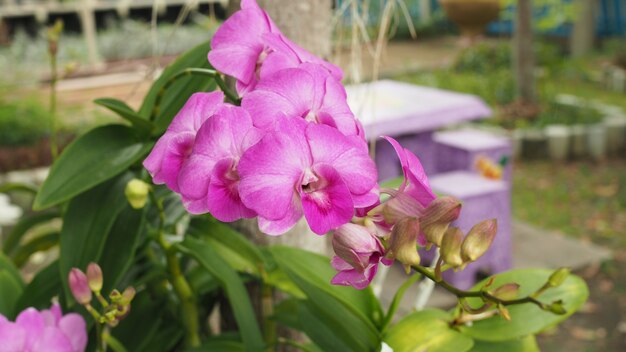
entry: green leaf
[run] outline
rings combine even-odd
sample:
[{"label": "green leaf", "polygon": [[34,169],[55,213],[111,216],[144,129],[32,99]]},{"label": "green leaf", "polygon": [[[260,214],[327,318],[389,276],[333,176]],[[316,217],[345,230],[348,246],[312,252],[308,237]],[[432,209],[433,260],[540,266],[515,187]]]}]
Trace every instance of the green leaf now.
[{"label": "green leaf", "polygon": [[0,314],[1,314],[12,319],[15,313],[15,304],[19,298],[21,294],[23,289],[20,282],[16,280],[12,274],[8,270],[0,269]]},{"label": "green leaf", "polygon": [[37,210],[46,208],[60,203],[86,191],[119,174],[146,155],[151,148],[152,144],[144,144],[138,138],[131,127],[120,125],[106,125],[94,129],[81,136],[68,146],[51,168],[50,174],[43,184],[35,199],[33,208]]},{"label": "green leaf", "polygon": [[330,258],[300,249],[283,246],[273,246],[268,249],[275,260],[285,272],[291,275],[295,275],[308,281],[315,286],[336,298],[353,311],[364,321],[367,321],[373,324],[382,318],[382,309],[378,301],[369,287],[363,290],[357,290],[352,287],[338,286],[329,284],[336,272],[330,264]]},{"label": "green leaf", "polygon": [[55,230],[50,232],[46,233],[35,238],[17,248],[13,256],[13,260],[17,267],[23,267],[28,261],[31,255],[37,252],[41,251],[45,251],[57,245],[59,241],[59,232]]},{"label": "green leaf", "polygon": [[161,324],[157,331],[143,348],[144,351],[152,352],[167,351],[174,351],[176,346],[182,341],[185,332],[183,327],[179,324],[170,320],[161,319]]},{"label": "green leaf", "polygon": [[108,292],[115,288],[123,276],[133,263],[136,250],[144,228],[144,210],[136,210],[127,205],[118,215],[106,239],[102,252],[97,261],[101,267],[104,274],[104,279],[103,292]]},{"label": "green leaf", "polygon": [[14,280],[23,289],[24,285],[21,275],[19,271],[15,266],[14,264],[7,256],[0,252],[0,271],[6,271]]},{"label": "green leaf", "polygon": [[[159,133],[165,130],[173,118],[192,94],[198,92],[214,90],[216,85],[213,80],[203,76],[195,76],[191,75],[179,79],[166,90],[159,107],[157,116],[154,122],[155,126],[155,132]],[[169,66],[165,69],[159,78],[152,86],[145,98],[139,111],[140,115],[147,118],[152,114],[157,97],[161,92],[161,90],[171,77],[187,68],[211,68],[207,59],[207,55],[210,49],[210,42],[205,42],[190,50],[181,56]]]},{"label": "green leaf", "polygon": [[258,351],[263,350],[265,346],[248,293],[238,275],[217,253],[210,245],[188,236],[183,242],[175,245],[178,250],[192,257],[207,271],[220,282],[225,291],[231,305],[243,341],[247,351]]},{"label": "green leaf", "polygon": [[[501,341],[510,340],[537,333],[562,321],[579,309],[587,299],[589,293],[585,283],[581,278],[570,274],[563,284],[558,287],[549,289],[538,297],[539,300],[548,304],[559,299],[563,300],[567,315],[557,315],[543,310],[531,303],[507,306],[512,321],[507,321],[499,316],[495,316],[487,319],[474,322],[472,326],[460,326],[460,331],[475,339],[489,341]],[[519,297],[524,297],[536,291],[546,282],[552,271],[541,269],[522,269],[502,273],[494,276],[495,279],[491,287],[497,287],[503,284],[513,282],[520,284]],[[480,306],[480,301],[476,299],[468,299],[468,303],[475,307]],[[473,289],[479,289],[484,286],[488,279],[486,279],[476,285]]]},{"label": "green leaf", "polygon": [[222,339],[218,337],[210,339],[202,344],[202,346],[195,348],[184,350],[187,352],[200,352],[213,351],[234,352],[238,352],[246,350],[244,345],[240,342],[227,339]]},{"label": "green leaf", "polygon": [[154,125],[149,121],[140,115],[124,102],[113,98],[102,98],[94,100],[94,103],[104,107],[114,112],[131,123],[136,129],[142,132],[149,133],[153,129]]},{"label": "green leaf", "polygon": [[474,352],[499,352],[503,351],[510,352],[540,352],[539,346],[538,346],[534,335],[530,335],[523,338],[499,342],[490,342],[478,340],[475,340],[473,348],[469,351]]},{"label": "green leaf", "polygon": [[30,216],[22,217],[11,230],[5,240],[3,246],[3,251],[7,254],[11,254],[19,244],[22,237],[30,230],[37,226],[59,217],[60,213],[57,211],[51,211],[49,212],[36,213]]},{"label": "green leaf", "polygon": [[211,244],[211,247],[232,267],[238,271],[256,275],[260,275],[259,268],[263,266],[264,260],[261,251],[241,234],[229,226],[211,218],[205,217],[199,217],[193,219],[189,229],[189,233]]},{"label": "green leaf", "polygon": [[[307,316],[300,318],[311,322],[302,325],[303,329],[316,344],[323,348],[327,342],[320,340],[322,336],[329,333],[337,339],[342,340],[344,344],[358,350],[371,350],[380,347],[379,332],[375,324],[373,303],[376,299],[369,289],[359,291],[351,287],[334,286],[330,284],[330,280],[336,272],[331,268],[329,258],[302,250],[288,247],[275,246],[270,247],[270,251],[281,269],[285,271],[291,279],[305,294],[307,299],[303,301],[306,309],[299,309],[299,313]],[[325,326],[317,326],[318,323]],[[316,316],[313,320],[311,316]]]},{"label": "green leaf", "polygon": [[33,307],[37,309],[46,309],[50,306],[52,298],[63,293],[62,282],[59,276],[59,264],[57,260],[38,272],[31,282],[26,286],[16,305],[18,312],[28,307]]},{"label": "green leaf", "polygon": [[404,295],[408,288],[414,284],[422,276],[418,274],[414,274],[408,278],[398,289],[395,294],[389,307],[388,311],[383,320],[382,327],[381,329],[384,331],[392,320],[395,314],[398,309],[402,299]]},{"label": "green leaf", "polygon": [[[84,271],[89,262],[99,260],[111,229],[118,215],[127,205],[124,190],[127,183],[133,176],[129,172],[114,179],[104,183],[75,198],[70,202],[64,218],[60,242],[60,275],[67,289],[67,276],[71,268],[76,267]],[[71,298],[70,291],[66,289],[67,297]]]},{"label": "green leaf", "polygon": [[122,320],[118,326],[112,330],[112,335],[119,340],[128,351],[150,351],[144,348],[154,337],[163,321],[163,315],[165,311],[165,303],[163,300],[153,299],[149,293],[142,291],[136,295],[132,302],[132,306],[130,314]]},{"label": "green leaf", "polygon": [[427,351],[431,352],[446,351],[450,351],[461,352],[470,350],[473,344],[472,339],[451,328],[447,322],[452,318],[447,312],[435,309],[429,309],[410,314],[391,327],[384,336],[384,340],[395,352],[414,351]]}]

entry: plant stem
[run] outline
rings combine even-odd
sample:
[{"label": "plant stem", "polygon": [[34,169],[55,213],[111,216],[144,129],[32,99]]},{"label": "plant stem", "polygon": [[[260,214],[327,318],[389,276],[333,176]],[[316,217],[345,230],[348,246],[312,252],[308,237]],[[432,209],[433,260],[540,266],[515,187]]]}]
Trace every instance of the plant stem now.
[{"label": "plant stem", "polygon": [[50,115],[50,126],[51,130],[50,139],[50,150],[53,161],[57,159],[58,153],[57,139],[56,122],[57,89],[58,74],[57,71],[57,55],[56,50],[54,51],[51,50],[49,54],[50,62],[51,73],[50,92],[49,111]]},{"label": "plant stem", "polygon": [[115,352],[127,352],[126,348],[123,346],[121,342],[114,337],[109,333],[108,329],[105,329],[102,334],[102,338],[103,342],[107,345],[111,347],[111,349]]},{"label": "plant stem", "polygon": [[165,220],[165,214],[162,201],[156,197],[152,190],[150,196],[159,213],[159,222],[157,242],[166,254],[167,265],[170,276],[170,281],[175,293],[180,300],[182,317],[186,332],[186,344],[191,347],[196,347],[200,346],[199,327],[199,317],[198,310],[195,304],[195,298],[192,289],[183,274],[176,253],[169,242],[166,241],[164,228]]},{"label": "plant stem", "polygon": [[276,323],[271,317],[273,313],[273,305],[274,307],[273,297],[274,293],[271,285],[266,284],[265,279],[266,274],[263,268],[261,266],[260,270],[263,278],[260,283],[261,287],[261,308],[263,319],[263,331],[266,342],[268,346],[272,343],[271,342],[276,340]]},{"label": "plant stem", "polygon": [[154,106],[149,120],[154,121],[160,109],[160,105],[165,93],[175,82],[181,78],[193,75],[206,76],[213,78],[216,83],[229,100],[231,100],[234,104],[239,105],[241,100],[235,92],[230,89],[222,78],[219,72],[211,69],[193,68],[188,68],[173,75],[163,86],[156,97]]},{"label": "plant stem", "polygon": [[459,298],[472,297],[477,297],[482,299],[486,302],[490,302],[505,306],[527,303],[532,303],[544,310],[548,309],[547,305],[537,300],[535,297],[529,296],[511,300],[507,300],[501,299],[484,290],[468,291],[461,290],[453,286],[441,278],[437,279],[433,271],[421,266],[411,266],[414,270],[422,274]]}]

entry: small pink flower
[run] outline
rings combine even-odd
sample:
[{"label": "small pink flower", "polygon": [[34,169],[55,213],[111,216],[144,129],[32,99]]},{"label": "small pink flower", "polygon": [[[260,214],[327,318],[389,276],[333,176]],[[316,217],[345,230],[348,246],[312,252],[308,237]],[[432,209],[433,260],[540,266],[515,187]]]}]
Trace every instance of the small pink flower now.
[{"label": "small pink flower", "polygon": [[247,149],[259,141],[263,135],[262,131],[253,127],[251,118],[243,108],[225,104],[214,115],[202,125],[198,132],[192,153],[182,166],[178,179],[178,187],[182,196],[183,202],[188,211],[192,213],[202,213],[209,212],[218,219],[222,221],[232,221],[242,218],[251,218],[257,214],[248,208],[241,202],[239,194],[239,179],[238,166],[240,158]]},{"label": "small pink flower", "polygon": [[182,166],[191,153],[197,132],[203,123],[213,115],[223,104],[224,94],[220,91],[209,93],[194,93],[174,118],[167,130],[156,143],[152,151],[144,161],[143,165],[151,175],[155,184],[165,184],[172,190],[178,193],[179,189],[177,179]]},{"label": "small pink flower", "polygon": [[53,304],[50,310],[37,311],[33,308],[28,308],[20,313],[14,322],[8,321],[4,316],[0,315],[0,351],[21,352],[43,352],[47,351],[68,352],[81,352],[85,350],[87,343],[87,332],[85,320],[79,314],[73,313],[62,315],[59,304]]},{"label": "small pink flower", "polygon": [[334,268],[339,271],[330,282],[335,285],[352,286],[358,289],[363,289],[368,286],[376,274],[379,262],[381,262],[386,265],[390,265],[392,261],[384,258],[384,249],[379,239],[364,226],[349,223],[343,225],[334,231],[332,244],[336,255],[331,262]]},{"label": "small pink flower", "polygon": [[261,80],[253,91],[247,94],[242,101],[242,106],[251,113],[256,127],[270,130],[279,117],[284,116],[291,118],[301,118],[309,122],[324,124],[336,128],[345,135],[359,135],[363,138],[359,123],[355,118],[347,103],[345,90],[341,84],[319,65],[307,63],[295,68],[283,69],[268,77]]},{"label": "small pink flower", "polygon": [[311,229],[318,234],[323,234],[348,222],[353,216],[355,207],[367,207],[378,199],[375,166],[361,140],[344,136],[336,129],[325,125],[308,124],[302,119],[284,118],[276,124],[276,130],[265,135],[260,142],[250,148],[241,158],[238,170],[241,178],[239,190],[242,200],[245,205],[259,214],[259,226],[263,232],[273,235],[279,235],[290,229],[304,215]]}]

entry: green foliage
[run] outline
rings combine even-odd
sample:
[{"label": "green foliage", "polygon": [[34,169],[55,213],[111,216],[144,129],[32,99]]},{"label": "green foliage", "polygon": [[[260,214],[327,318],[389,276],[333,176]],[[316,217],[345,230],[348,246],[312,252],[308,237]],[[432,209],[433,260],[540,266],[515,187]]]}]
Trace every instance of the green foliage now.
[{"label": "green foliage", "polygon": [[133,129],[122,125],[108,125],[95,128],[77,139],[69,145],[52,167],[49,176],[43,184],[35,199],[34,208],[40,210],[63,202],[121,173],[146,155],[152,146],[151,142],[142,142]]},{"label": "green foliage", "polygon": [[50,116],[46,109],[35,99],[28,99],[12,101],[0,96],[0,145],[8,146],[31,145],[37,142],[48,135],[50,123]]},{"label": "green foliage", "polygon": [[453,66],[453,70],[460,72],[472,72],[478,74],[487,74],[494,70],[505,69],[510,69],[512,64],[511,61],[511,45],[507,42],[499,42],[494,44],[486,42],[482,42],[464,49],[457,58]]},{"label": "green foliage", "polygon": [[457,331],[450,328],[449,323],[451,316],[444,311],[432,309],[419,311],[406,316],[391,328],[384,337],[384,341],[395,351],[406,352],[424,349],[431,351],[456,351],[461,352],[470,350],[473,344],[473,340]]}]

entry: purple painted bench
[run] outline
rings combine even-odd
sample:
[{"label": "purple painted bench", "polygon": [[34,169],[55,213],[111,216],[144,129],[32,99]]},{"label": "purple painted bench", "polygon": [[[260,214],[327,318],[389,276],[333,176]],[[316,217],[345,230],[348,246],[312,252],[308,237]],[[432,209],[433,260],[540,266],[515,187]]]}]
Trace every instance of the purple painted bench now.
[{"label": "purple painted bench", "polygon": [[[512,255],[510,186],[507,182],[499,180],[489,180],[472,172],[464,171],[456,171],[437,175],[430,178],[431,186],[438,194],[454,196],[463,202],[463,206],[460,217],[451,225],[459,228],[466,234],[478,221],[494,218],[498,220],[498,231],[491,248],[480,258],[475,262],[470,264],[462,271],[455,273],[451,270],[444,273],[444,278],[461,289],[468,289],[474,284],[479,273],[493,274],[507,270],[512,267]],[[425,261],[433,260],[434,250],[421,253]]]},{"label": "purple painted bench", "polygon": [[[481,99],[475,96],[389,80],[382,80],[346,87],[350,107],[363,124],[367,138],[371,140],[386,135],[393,137],[419,157],[427,174],[437,173],[437,156],[434,147],[433,134],[435,130],[453,124],[491,116],[491,110]],[[377,139],[376,148],[376,160],[380,180],[392,179],[402,174],[394,152],[388,143]]]},{"label": "purple painted bench", "polygon": [[476,162],[477,158],[483,156],[497,163],[505,156],[508,160],[503,172],[503,179],[510,183],[511,179],[511,165],[512,149],[511,144],[508,138],[477,130],[467,129],[458,130],[437,132],[433,136],[433,140],[436,145],[437,161],[436,169],[438,173],[461,170],[476,171]]}]

